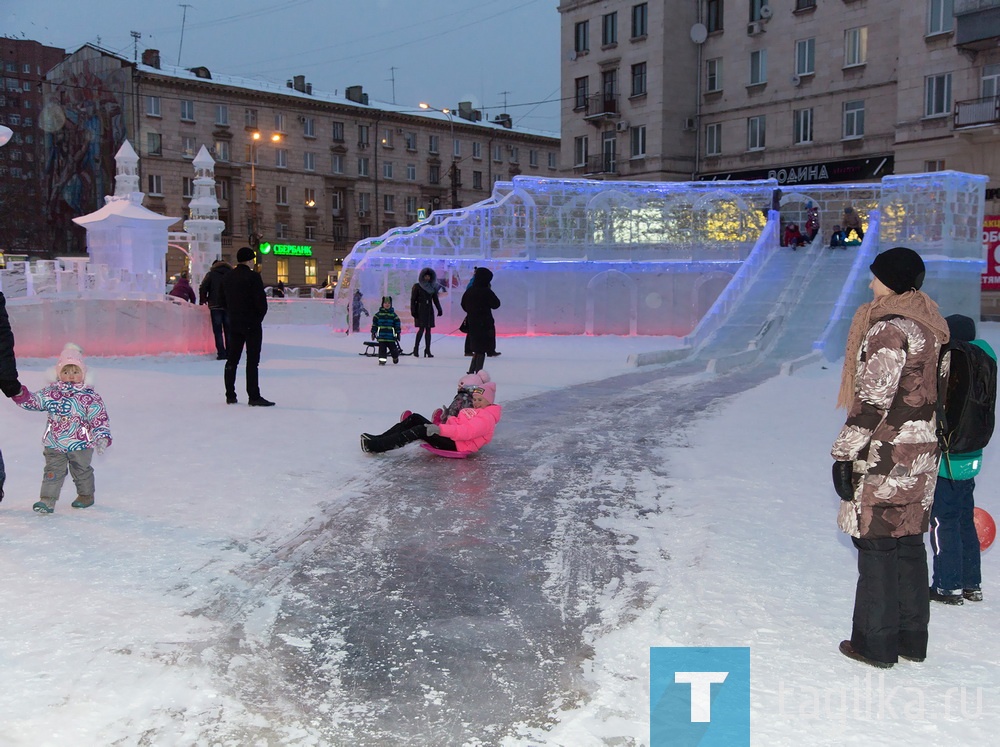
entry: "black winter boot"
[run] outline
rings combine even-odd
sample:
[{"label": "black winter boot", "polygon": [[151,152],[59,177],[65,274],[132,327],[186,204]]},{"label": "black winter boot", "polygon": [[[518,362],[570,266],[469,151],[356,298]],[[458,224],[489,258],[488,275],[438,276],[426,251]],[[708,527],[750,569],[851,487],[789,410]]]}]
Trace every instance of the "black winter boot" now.
[{"label": "black winter boot", "polygon": [[380,453],[402,447],[424,436],[426,432],[424,425],[396,432],[388,432],[384,435],[367,438],[363,438],[362,447],[366,452]]}]

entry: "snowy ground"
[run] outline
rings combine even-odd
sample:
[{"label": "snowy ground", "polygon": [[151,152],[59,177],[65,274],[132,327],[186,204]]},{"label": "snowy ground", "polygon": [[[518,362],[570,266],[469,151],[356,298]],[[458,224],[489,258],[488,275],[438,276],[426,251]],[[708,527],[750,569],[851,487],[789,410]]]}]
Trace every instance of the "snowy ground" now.
[{"label": "snowy ground", "polygon": [[[260,685],[270,650],[314,645],[307,630],[298,638],[281,625],[279,612],[297,569],[305,567],[332,519],[387,497],[376,492],[416,468],[454,474],[458,464],[407,451],[377,459],[358,451],[358,432],[386,428],[404,407],[426,412],[448,400],[465,365],[459,337],[437,339],[434,359],[404,359],[384,368],[356,354],[364,338],[333,335],[318,327],[266,328],[261,390],[279,406],[264,410],[224,405],[220,363],[206,358],[172,357],[91,360],[96,386],[108,403],[116,444],[96,461],[97,506],[72,510],[70,480],[52,517],[31,513],[40,480],[43,416],[8,405],[0,429],[8,476],[0,517],[0,745],[154,745],[348,744],[330,736],[338,721],[365,712],[366,704],[324,700],[308,713],[283,690]],[[580,667],[576,694],[552,692],[546,719],[530,719],[505,738],[468,732],[464,744],[549,745],[636,745],[648,743],[648,650],[651,645],[751,646],[754,745],[920,744],[987,744],[1000,725],[1000,672],[996,642],[996,549],[983,554],[985,603],[932,609],[930,658],[881,673],[838,655],[836,644],[849,634],[855,575],[855,553],[834,525],[838,500],[829,484],[829,447],[844,415],[833,407],[839,371],[816,364],[789,378],[775,378],[663,428],[648,427],[634,404],[602,419],[601,433],[586,419],[543,424],[578,441],[581,455],[595,442],[642,426],[641,445],[658,456],[639,469],[616,457],[601,466],[608,491],[626,485],[629,500],[604,509],[599,522],[618,537],[629,568],[606,587],[591,583],[592,621],[582,633],[592,654]],[[501,404],[511,404],[495,446],[476,457],[478,467],[509,466],[517,434],[502,429],[526,426],[533,396],[565,393],[567,387],[629,373],[626,355],[671,344],[652,338],[516,338],[501,340],[502,357],[488,361]],[[977,487],[978,504],[999,515],[1000,445],[993,444]],[[683,389],[640,373],[633,388],[648,401],[694,407]],[[523,478],[541,485],[559,485],[561,455],[540,445],[544,467]],[[32,390],[41,386],[52,360],[22,360],[21,378]],[[544,587],[554,595],[568,587],[559,557],[550,557]],[[986,338],[1000,346],[1000,325],[983,325]],[[711,388],[709,377],[693,377],[696,386]],[[409,744],[436,743],[413,734]],[[553,495],[556,508],[572,500]]]}]

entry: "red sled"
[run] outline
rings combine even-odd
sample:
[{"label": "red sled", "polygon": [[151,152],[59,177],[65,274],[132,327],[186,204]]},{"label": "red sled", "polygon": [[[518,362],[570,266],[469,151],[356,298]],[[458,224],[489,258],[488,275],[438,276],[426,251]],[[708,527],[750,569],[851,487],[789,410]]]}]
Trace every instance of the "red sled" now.
[{"label": "red sled", "polygon": [[469,456],[473,452],[463,452],[443,450],[435,447],[428,443],[421,443],[420,447],[428,451],[437,456],[455,459],[463,459]]}]

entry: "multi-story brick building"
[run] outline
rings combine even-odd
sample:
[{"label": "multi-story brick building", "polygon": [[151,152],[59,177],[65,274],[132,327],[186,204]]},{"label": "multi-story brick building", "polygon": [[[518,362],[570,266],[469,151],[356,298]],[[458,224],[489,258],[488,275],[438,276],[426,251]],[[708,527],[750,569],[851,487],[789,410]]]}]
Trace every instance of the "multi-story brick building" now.
[{"label": "multi-story brick building", "polygon": [[42,81],[44,74],[66,56],[64,50],[45,46],[35,41],[0,37],[0,69],[2,84],[0,88],[0,123],[10,128],[13,134],[7,146],[0,150],[0,209],[4,218],[0,221],[0,251],[9,254],[33,254],[48,258],[50,243],[46,223],[39,206],[46,201],[42,179],[44,160],[44,127],[51,125],[47,111],[43,110]]},{"label": "multi-story brick building", "polygon": [[[557,175],[559,142],[556,136],[516,129],[505,114],[487,123],[466,103],[449,111],[370,103],[360,86],[347,87],[344,96],[319,93],[299,75],[283,87],[220,74],[202,67],[187,69],[164,66],[155,50],[146,50],[139,64],[92,45],[84,45],[48,74],[45,95],[67,112],[67,127],[50,138],[54,160],[47,175],[53,191],[85,174],[87,190],[70,194],[50,212],[56,223],[95,208],[105,194],[110,194],[114,151],[127,137],[140,155],[141,180],[148,208],[167,215],[187,216],[194,174],[191,161],[203,144],[215,157],[221,220],[225,221],[224,250],[229,256],[253,234],[285,254],[263,259],[264,282],[322,285],[356,241],[414,221],[434,210],[468,205],[488,197],[494,182],[518,175]],[[180,255],[172,255],[170,271],[177,271]]]},{"label": "multi-story brick building", "polygon": [[576,174],[607,179],[709,179],[777,177],[781,183],[871,181],[888,174],[952,169],[989,175],[987,213],[1000,213],[1000,0],[669,0],[660,4],[627,0],[561,0],[559,11],[562,15],[563,163]]}]

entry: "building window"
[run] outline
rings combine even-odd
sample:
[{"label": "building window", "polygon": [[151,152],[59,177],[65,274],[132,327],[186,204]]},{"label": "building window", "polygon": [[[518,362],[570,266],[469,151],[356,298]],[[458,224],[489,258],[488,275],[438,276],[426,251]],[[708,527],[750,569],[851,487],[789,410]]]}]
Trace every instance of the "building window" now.
[{"label": "building window", "polygon": [[162,156],[162,137],[159,133],[151,132],[147,132],[147,155],[152,156]]},{"label": "building window", "polygon": [[229,201],[229,190],[230,184],[228,179],[220,179],[216,181],[216,197],[220,202],[225,203]]},{"label": "building window", "polygon": [[157,96],[147,96],[146,99],[147,106],[146,107],[146,112],[148,116],[159,117],[161,116],[161,99]]},{"label": "building window", "polygon": [[750,21],[759,21],[763,19],[762,8],[768,6],[768,0],[750,0]]},{"label": "building window", "polygon": [[453,141],[453,158],[461,158],[461,140],[454,138]]},{"label": "building window", "polygon": [[342,154],[333,154],[331,161],[331,172],[335,174],[344,174],[344,159]]},{"label": "building window", "polygon": [[577,167],[586,166],[589,153],[589,141],[587,136],[581,136],[574,139],[574,165]]},{"label": "building window", "polygon": [[519,148],[515,146],[509,146],[509,153],[510,157],[509,159],[510,163],[519,163]]},{"label": "building window", "polygon": [[366,192],[358,193],[358,201],[359,211],[370,212],[371,198],[371,194]]},{"label": "building window", "polygon": [[643,125],[639,126],[634,126],[630,128],[630,158],[640,158],[646,156],[646,127]]},{"label": "building window", "polygon": [[587,100],[589,93],[589,77],[577,77],[574,82],[575,87],[574,110],[580,110],[585,109],[587,105]]},{"label": "building window", "polygon": [[537,168],[538,166],[538,151],[534,149],[529,149],[529,166]]},{"label": "building window", "polygon": [[383,195],[383,203],[384,213],[388,214],[392,214],[395,212],[394,203],[394,195],[388,194]]},{"label": "building window", "polygon": [[417,151],[417,136],[415,132],[409,131],[404,134],[404,145],[407,151]]},{"label": "building window", "polygon": [[723,30],[723,0],[707,0],[706,8],[705,25],[709,33]]},{"label": "building window", "polygon": [[275,166],[278,168],[287,168],[287,157],[288,153],[287,149],[275,149]]},{"label": "building window", "polygon": [[804,144],[813,142],[813,108],[808,108],[793,111],[793,142],[796,144]]},{"label": "building window", "polygon": [[602,16],[602,46],[609,46],[617,44],[617,12],[612,12]]},{"label": "building window", "polygon": [[381,144],[386,148],[394,148],[394,136],[392,128],[384,128],[381,140]]},{"label": "building window", "polygon": [[154,174],[149,174],[147,177],[147,186],[148,184],[147,194],[154,196],[162,196],[162,176]]},{"label": "building window", "polygon": [[867,27],[859,27],[845,30],[845,67],[857,66],[865,64],[867,59]]},{"label": "building window", "polygon": [[766,83],[767,78],[766,63],[766,49],[751,51],[750,60],[749,85],[756,85]]},{"label": "building window", "polygon": [[194,180],[190,177],[182,177],[182,197],[187,198],[193,197],[194,193]]},{"label": "building window", "polygon": [[344,142],[344,123],[339,121],[332,121],[332,140],[336,142]]},{"label": "building window", "polygon": [[433,164],[428,166],[428,180],[429,184],[436,185],[440,183],[440,169],[439,165]]},{"label": "building window", "polygon": [[429,153],[434,154],[439,154],[439,136],[431,134],[433,135],[429,135]]},{"label": "building window", "polygon": [[[607,107],[612,105],[618,92],[618,87],[617,83],[618,77],[616,69],[602,71],[601,75],[602,81],[602,89],[605,105]],[[606,111],[614,111],[614,109],[607,108]]]},{"label": "building window", "polygon": [[181,112],[180,117],[182,121],[194,121],[195,117],[194,110],[194,101],[190,100],[180,100],[180,110]]},{"label": "building window", "polygon": [[646,95],[646,76],[647,66],[645,62],[642,62],[631,65],[631,97]]},{"label": "building window", "polygon": [[864,124],[865,106],[863,100],[845,102],[843,108],[843,139],[850,139],[863,137],[864,133]]},{"label": "building window", "polygon": [[417,198],[414,196],[407,196],[405,199],[405,210],[407,218],[415,218],[417,213]]},{"label": "building window", "polygon": [[304,199],[303,203],[305,207],[312,208],[316,206],[316,192],[315,188],[306,187],[304,190]]},{"label": "building window", "polygon": [[984,98],[990,98],[1000,95],[1000,63],[988,64],[983,66],[981,77],[981,96]]},{"label": "building window", "polygon": [[475,141],[472,144],[472,156],[474,160],[482,160],[482,146],[481,142]]},{"label": "building window", "polygon": [[358,144],[362,147],[368,147],[370,140],[370,129],[369,125],[358,125]]},{"label": "building window", "polygon": [[303,166],[304,170],[310,172],[315,171],[315,162],[316,154],[312,152],[305,152],[303,155]]},{"label": "building window", "polygon": [[816,7],[816,0],[796,0],[795,11],[811,9]]},{"label": "building window", "polygon": [[215,124],[221,126],[229,126],[229,117],[228,106],[220,104],[216,106],[216,117]]},{"label": "building window", "polygon": [[951,73],[943,74],[925,77],[925,109],[924,116],[929,117],[950,114],[952,104],[951,97]]},{"label": "building window", "polygon": [[715,58],[706,61],[706,92],[717,92],[722,91],[723,85],[723,62],[722,58]]},{"label": "building window", "polygon": [[258,125],[258,114],[257,109],[251,108],[246,108],[244,115],[244,123],[246,127],[256,129]]},{"label": "building window", "polygon": [[501,145],[494,145],[493,150],[493,161],[497,163],[501,163],[503,159],[503,150]]},{"label": "building window", "polygon": [[945,160],[937,159],[935,160],[929,160],[925,161],[924,172],[930,172],[942,171],[946,169]]},{"label": "building window", "polygon": [[415,181],[417,177],[417,171],[416,164],[409,163],[406,167],[406,177],[408,181]]},{"label": "building window", "polygon": [[714,123],[706,126],[705,130],[706,152],[706,156],[719,156],[722,152],[721,136],[722,132],[721,123]]},{"label": "building window", "polygon": [[338,212],[342,210],[344,205],[344,197],[343,192],[338,190],[331,193],[331,207],[334,212],[335,217]]},{"label": "building window", "polygon": [[[289,282],[288,259],[282,258],[276,260],[276,272],[278,282],[287,283]],[[276,225],[277,238],[284,238],[285,226],[281,222]]]},{"label": "building window", "polygon": [[391,161],[383,162],[383,178],[389,180],[393,179],[393,164]]},{"label": "building window", "polygon": [[483,188],[482,171],[472,171],[472,177],[473,181],[472,185],[474,190],[480,190]]},{"label": "building window", "polygon": [[749,117],[747,121],[747,149],[752,151],[764,149],[766,144],[766,118],[763,114],[757,116]]},{"label": "building window", "polygon": [[276,205],[288,205],[288,197],[287,186],[283,185],[278,185],[275,187]]},{"label": "building window", "polygon": [[927,35],[931,35],[953,31],[954,16],[953,0],[929,0],[928,7]]},{"label": "building window", "polygon": [[274,127],[275,131],[282,134],[286,133],[285,124],[285,115],[277,111],[274,115]]},{"label": "building window", "polygon": [[212,147],[212,152],[215,156],[215,160],[226,164],[229,160],[229,140],[216,140],[214,145]]},{"label": "building window", "polygon": [[369,170],[369,158],[365,157],[358,157],[358,176],[368,177],[370,175]]},{"label": "building window", "polygon": [[811,75],[815,73],[815,38],[810,38],[796,41],[796,48],[795,73],[800,76],[807,75]]},{"label": "building window", "polygon": [[184,158],[193,158],[196,154],[197,142],[195,137],[191,136],[182,136],[182,153]]},{"label": "building window", "polygon": [[[307,258],[304,261],[305,284],[310,285],[317,285],[317,267],[316,260]],[[315,225],[306,224],[307,239],[314,240]]]},{"label": "building window", "polygon": [[312,117],[305,117],[303,121],[303,133],[304,137],[313,138],[315,137],[315,119]]},{"label": "building window", "polygon": [[631,22],[631,39],[645,37],[648,32],[648,3],[640,3],[632,7]]},{"label": "building window", "polygon": [[550,152],[548,155],[548,165],[549,169],[556,169],[558,164],[557,159],[557,154],[554,152]]},{"label": "building window", "polygon": [[577,54],[586,53],[589,49],[589,21],[583,21],[575,24],[574,48]]}]

